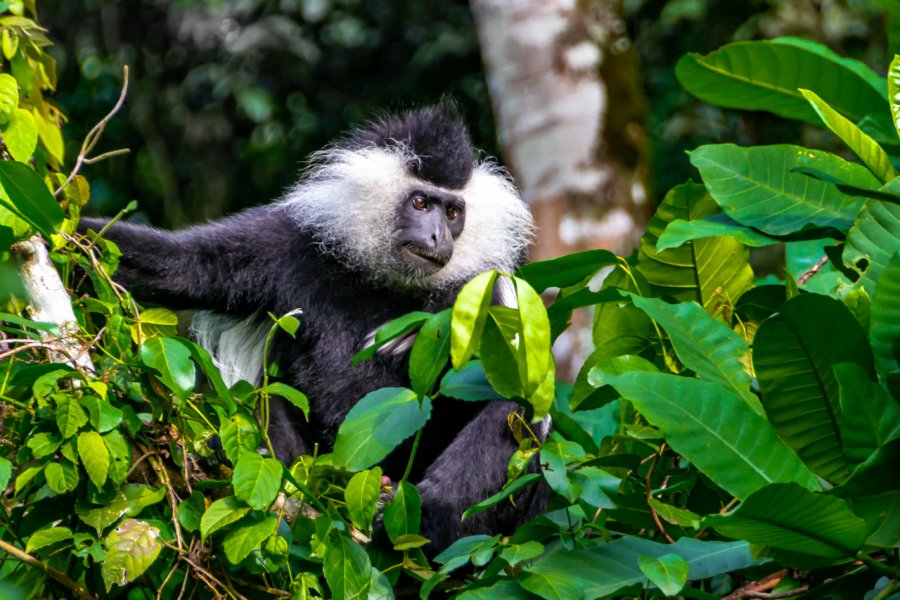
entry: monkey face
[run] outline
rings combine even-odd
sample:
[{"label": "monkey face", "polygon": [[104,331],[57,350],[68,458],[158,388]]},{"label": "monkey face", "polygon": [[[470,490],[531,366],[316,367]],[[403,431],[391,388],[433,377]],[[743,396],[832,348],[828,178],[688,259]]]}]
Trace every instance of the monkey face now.
[{"label": "monkey face", "polygon": [[418,186],[405,195],[397,208],[397,246],[401,261],[411,275],[431,274],[446,266],[452,257],[454,249],[454,244],[464,229],[466,212],[466,201],[460,196],[438,188]]}]

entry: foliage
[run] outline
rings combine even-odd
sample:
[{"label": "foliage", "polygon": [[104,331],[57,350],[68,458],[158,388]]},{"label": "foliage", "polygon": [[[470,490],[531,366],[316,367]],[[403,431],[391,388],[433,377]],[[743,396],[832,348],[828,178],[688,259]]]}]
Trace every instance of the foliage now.
[{"label": "foliage", "polygon": [[[94,293],[73,298],[84,347],[90,348],[94,372],[48,360],[42,335],[55,327],[27,319],[21,297],[5,299],[0,346],[0,398],[4,409],[0,455],[2,580],[30,597],[196,596],[379,597],[415,590],[422,596],[584,598],[619,596],[708,598],[760,589],[821,597],[892,597],[900,584],[900,483],[896,476],[900,437],[900,329],[900,183],[894,174],[898,143],[890,116],[899,112],[900,58],[893,61],[886,86],[869,68],[805,41],[781,40],[727,46],[714,56],[687,56],[678,70],[683,86],[713,102],[821,123],[845,142],[861,163],[801,146],[703,146],[690,155],[704,183],[687,182],[670,191],[632,258],[594,250],[525,266],[516,274],[489,272],[472,279],[448,312],[412,314],[378,332],[376,346],[418,330],[409,365],[410,387],[379,389],[363,397],[341,425],[333,451],[301,457],[288,468],[265,454],[269,396],[278,393],[306,411],[307,397],[274,380],[278,369],[270,364],[262,386],[224,384],[207,352],[175,332],[175,316],[163,309],[141,310],[112,279],[119,251],[101,237],[70,234],[90,190],[78,176],[60,190],[59,114],[42,96],[54,83],[43,34],[17,3],[1,3],[0,35],[15,84],[0,76],[2,139],[21,146],[0,163],[0,251],[14,252],[13,242],[39,231],[48,240],[60,274],[72,285],[88,277]],[[466,511],[468,515],[504,502],[525,486],[546,485],[552,492],[548,510],[510,536],[478,535],[460,539],[429,562],[420,530],[420,497],[405,476],[384,508],[380,459],[406,438],[420,436],[433,402],[485,401],[512,397],[523,405],[527,419],[510,421],[521,442],[503,491]],[[594,351],[573,385],[557,382],[550,348],[578,306],[595,306]],[[780,245],[786,249],[784,280],[754,278],[747,246]],[[274,317],[270,337],[295,334],[303,314]],[[498,281],[516,292],[517,308],[490,305],[491,291]],[[543,441],[527,423],[550,415],[555,430]],[[391,547],[367,543],[380,515]],[[548,308],[536,293],[559,288]],[[781,91],[770,95],[744,92],[756,85]],[[540,460],[540,473],[527,473],[529,460]],[[715,65],[715,86],[702,65]],[[607,272],[599,291],[593,283],[600,271]],[[717,60],[735,52],[741,62]],[[838,72],[851,83],[834,86]]]}]

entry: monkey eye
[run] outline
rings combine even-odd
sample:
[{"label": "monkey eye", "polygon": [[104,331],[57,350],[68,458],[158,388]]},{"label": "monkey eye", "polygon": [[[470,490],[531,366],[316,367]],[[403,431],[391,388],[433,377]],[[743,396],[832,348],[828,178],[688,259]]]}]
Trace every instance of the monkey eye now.
[{"label": "monkey eye", "polygon": [[427,208],[428,204],[425,198],[421,196],[413,196],[412,203],[415,209],[420,210],[424,210]]},{"label": "monkey eye", "polygon": [[451,206],[446,209],[446,215],[448,219],[453,220],[457,218],[459,213],[457,209]]}]

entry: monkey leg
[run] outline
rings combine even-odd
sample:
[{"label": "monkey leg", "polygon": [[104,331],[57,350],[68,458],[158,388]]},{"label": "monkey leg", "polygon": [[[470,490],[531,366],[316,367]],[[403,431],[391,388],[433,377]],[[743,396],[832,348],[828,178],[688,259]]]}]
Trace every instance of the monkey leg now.
[{"label": "monkey leg", "polygon": [[[509,459],[518,447],[507,422],[507,415],[519,407],[514,402],[490,402],[473,420],[469,422],[428,469],[423,480],[416,485],[422,497],[422,534],[432,541],[428,552],[438,552],[460,537],[480,533],[511,533],[514,528],[537,515],[543,507],[547,497],[546,488],[542,481],[514,495],[514,504],[508,500],[462,521],[461,516],[465,509],[497,493],[505,483]],[[529,466],[529,471],[536,472],[539,467],[534,459]]]}]

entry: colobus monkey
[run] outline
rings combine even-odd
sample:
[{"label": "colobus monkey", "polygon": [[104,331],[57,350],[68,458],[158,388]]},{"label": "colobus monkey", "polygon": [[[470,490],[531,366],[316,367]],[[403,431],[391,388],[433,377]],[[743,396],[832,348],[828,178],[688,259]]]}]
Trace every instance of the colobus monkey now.
[{"label": "colobus monkey", "polygon": [[[197,309],[192,325],[197,339],[216,357],[228,385],[242,378],[258,384],[262,373],[262,345],[272,321],[265,314],[303,309],[297,338],[279,337],[271,353],[281,366],[281,379],[307,394],[311,408],[309,423],[291,404],[273,399],[270,437],[278,457],[288,463],[317,443],[329,450],[343,417],[364,394],[384,386],[408,386],[407,359],[396,349],[352,368],[351,361],[375,328],[412,310],[438,311],[451,306],[460,287],[478,273],[494,268],[511,273],[524,259],[533,232],[532,216],[503,171],[492,162],[480,160],[454,107],[444,104],[385,118],[362,127],[313,156],[304,176],[280,201],[213,222],[172,232],[127,223],[115,223],[106,234],[123,252],[115,278],[140,299],[179,309]],[[441,549],[460,536],[478,532],[502,532],[536,514],[539,493],[527,490],[514,506],[508,503],[460,522],[462,510],[496,493],[505,481],[508,460],[517,447],[506,418],[517,406],[510,402],[473,403],[439,399],[423,436],[411,478],[423,498],[423,534],[433,541],[432,551]],[[386,475],[399,479],[409,454],[403,445],[382,463]],[[82,228],[101,229],[103,220],[82,219]]]}]

